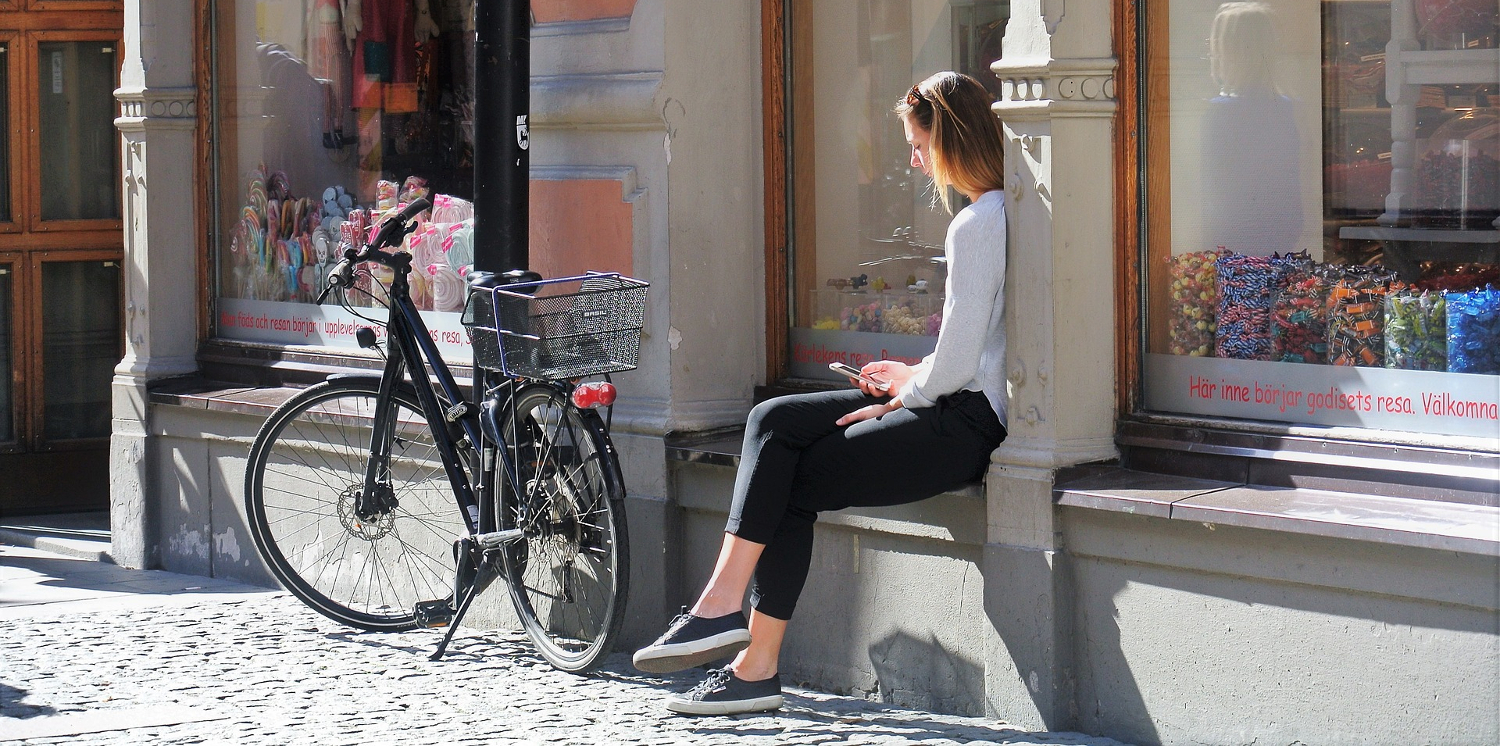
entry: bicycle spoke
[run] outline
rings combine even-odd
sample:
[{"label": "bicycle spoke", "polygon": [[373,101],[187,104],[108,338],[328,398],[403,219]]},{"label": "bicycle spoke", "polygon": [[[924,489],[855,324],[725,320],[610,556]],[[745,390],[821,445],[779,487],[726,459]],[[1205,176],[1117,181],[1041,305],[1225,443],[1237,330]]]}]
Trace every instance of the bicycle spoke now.
[{"label": "bicycle spoke", "polygon": [[[372,629],[409,628],[416,601],[450,595],[451,541],[468,527],[454,500],[440,452],[418,417],[421,408],[401,395],[381,405],[373,381],[331,381],[308,390],[288,404],[296,408],[272,415],[280,424],[257,440],[256,460],[247,476],[247,505],[256,542],[268,544],[276,550],[266,555],[283,584],[314,608],[341,621]],[[363,519],[354,516],[354,499],[363,489],[377,435],[372,426],[380,409],[388,405],[382,462],[375,469],[376,480],[397,502],[386,512]]]}]

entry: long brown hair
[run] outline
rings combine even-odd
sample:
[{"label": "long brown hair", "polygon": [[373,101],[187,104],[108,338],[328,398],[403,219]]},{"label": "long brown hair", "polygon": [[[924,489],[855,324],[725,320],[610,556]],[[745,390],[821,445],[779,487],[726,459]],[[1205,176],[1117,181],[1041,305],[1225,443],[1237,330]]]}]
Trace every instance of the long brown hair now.
[{"label": "long brown hair", "polygon": [[977,80],[961,73],[945,71],[933,75],[912,87],[894,108],[894,112],[930,134],[929,154],[936,193],[935,198],[948,212],[952,212],[948,188],[953,187],[962,192],[982,192],[1004,188],[1004,139],[1000,122],[990,109],[991,96]]}]

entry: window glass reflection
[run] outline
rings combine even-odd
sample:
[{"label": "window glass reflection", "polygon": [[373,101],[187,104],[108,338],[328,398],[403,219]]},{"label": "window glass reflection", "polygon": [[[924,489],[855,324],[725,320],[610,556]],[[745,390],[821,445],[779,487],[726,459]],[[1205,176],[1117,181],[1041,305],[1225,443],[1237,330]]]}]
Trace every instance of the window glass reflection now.
[{"label": "window glass reflection", "polygon": [[0,264],[0,444],[15,440],[14,425],[13,358],[13,281],[14,275],[12,265]]},{"label": "window glass reflection", "polygon": [[110,386],[113,370],[120,359],[120,270],[116,262],[82,261],[74,262],[46,262],[42,264],[42,286],[44,402],[44,436],[50,441],[109,436],[110,432]]},{"label": "window glass reflection", "polygon": [[999,58],[1010,3],[981,0],[821,0],[793,17],[792,126],[793,233],[790,374],[795,377],[839,379],[826,368],[831,360],[857,365],[879,357],[914,362],[933,350],[941,316],[946,269],[942,251],[950,216],[933,206],[932,182],[911,166],[911,151],[892,107],[914,83],[942,70],[954,70],[971,75],[996,91],[998,81],[988,66]]},{"label": "window glass reflection", "polygon": [[115,88],[118,56],[113,42],[88,41],[38,43],[38,112],[41,162],[41,216],[43,220],[111,219],[119,217],[119,185],[116,176]]}]

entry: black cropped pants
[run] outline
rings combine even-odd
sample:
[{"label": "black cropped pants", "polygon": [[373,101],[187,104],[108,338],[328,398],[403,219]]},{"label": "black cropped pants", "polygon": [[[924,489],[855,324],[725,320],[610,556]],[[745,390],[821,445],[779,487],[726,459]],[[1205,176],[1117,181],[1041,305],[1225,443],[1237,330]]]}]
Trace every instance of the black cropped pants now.
[{"label": "black cropped pants", "polygon": [[983,392],[962,391],[940,399],[937,407],[899,410],[845,427],[835,425],[837,419],[864,406],[885,401],[852,389],[781,397],[761,403],[750,412],[726,532],[765,546],[755,570],[751,601],[755,610],[777,619],[790,619],[807,577],[813,546],[813,525],[819,512],[854,507],[888,506],[918,501],[975,481],[983,476],[991,453],[1007,435]]}]

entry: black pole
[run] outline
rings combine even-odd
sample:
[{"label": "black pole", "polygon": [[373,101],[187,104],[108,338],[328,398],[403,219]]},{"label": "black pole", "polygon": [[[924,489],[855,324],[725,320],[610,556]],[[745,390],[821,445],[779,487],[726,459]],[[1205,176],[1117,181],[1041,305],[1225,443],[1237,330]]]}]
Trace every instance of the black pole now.
[{"label": "black pole", "polygon": [[529,99],[531,0],[475,0],[476,46],[474,80],[474,165],[475,269],[496,272],[528,268],[529,211]]}]

